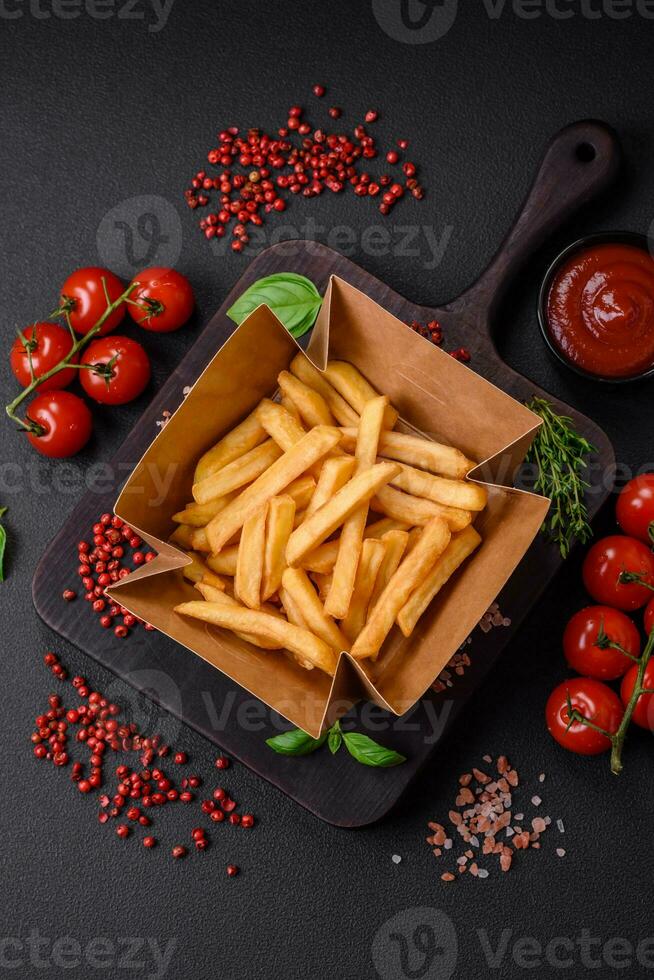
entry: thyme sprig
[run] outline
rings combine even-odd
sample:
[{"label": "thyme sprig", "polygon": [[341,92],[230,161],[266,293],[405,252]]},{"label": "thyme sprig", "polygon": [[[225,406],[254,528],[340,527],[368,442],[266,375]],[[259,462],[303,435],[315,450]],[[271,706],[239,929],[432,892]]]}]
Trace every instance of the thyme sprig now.
[{"label": "thyme sprig", "polygon": [[551,499],[551,507],[542,529],[558,547],[563,558],[567,558],[575,540],[582,543],[588,541],[592,534],[584,495],[589,483],[584,480],[582,475],[588,464],[587,459],[590,454],[596,451],[595,447],[576,431],[570,417],[557,415],[548,401],[542,398],[535,397],[527,404],[528,408],[542,419],[542,424],[526,457],[526,462],[533,463],[537,466],[537,475],[533,489]]}]

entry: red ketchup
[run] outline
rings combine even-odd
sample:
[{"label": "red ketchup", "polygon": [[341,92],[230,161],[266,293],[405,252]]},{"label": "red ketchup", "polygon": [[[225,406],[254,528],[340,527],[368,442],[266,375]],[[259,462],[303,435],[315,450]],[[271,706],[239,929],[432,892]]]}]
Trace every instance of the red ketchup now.
[{"label": "red ketchup", "polygon": [[551,284],[547,301],[547,329],[554,347],[572,364],[590,373],[607,378],[625,378],[643,373],[654,366],[654,260],[646,250],[632,245],[606,243],[582,249],[570,256],[557,272]]}]

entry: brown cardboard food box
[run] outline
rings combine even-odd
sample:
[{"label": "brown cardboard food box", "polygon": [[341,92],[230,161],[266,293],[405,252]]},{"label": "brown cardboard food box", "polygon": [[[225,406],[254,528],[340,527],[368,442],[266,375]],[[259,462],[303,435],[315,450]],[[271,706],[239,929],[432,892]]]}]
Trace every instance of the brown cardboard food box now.
[{"label": "brown cardboard food box", "polygon": [[110,589],[119,603],[180,643],[179,657],[199,656],[314,737],[359,698],[368,698],[397,715],[404,714],[420,699],[487,610],[521,560],[541,525],[549,503],[544,498],[510,488],[540,423],[527,408],[415,333],[354,287],[334,277],[331,281],[306,355],[322,370],[328,357],[352,362],[380,392],[387,394],[401,415],[400,427],[460,448],[470,458],[480,463],[468,477],[488,485],[489,505],[474,523],[484,542],[436,598],[408,640],[394,627],[376,664],[357,663],[343,652],[333,680],[319,670],[307,671],[281,653],[261,651],[232,634],[176,614],[174,605],[199,596],[178,571],[189,559],[166,541],[175,526],[170,517],[190,499],[193,472],[197,458],[250,412],[262,397],[274,395],[277,377],[298,352],[298,345],[267,307],[259,307],[236,330],[216,354],[131,474],[114,508],[158,553],[158,558]]}]

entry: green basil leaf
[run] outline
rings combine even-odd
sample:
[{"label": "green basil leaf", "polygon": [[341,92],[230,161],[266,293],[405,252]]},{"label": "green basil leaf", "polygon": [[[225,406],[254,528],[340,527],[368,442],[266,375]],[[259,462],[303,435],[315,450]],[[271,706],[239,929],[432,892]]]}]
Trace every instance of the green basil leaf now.
[{"label": "green basil leaf", "polygon": [[238,325],[259,306],[266,304],[296,339],[305,334],[313,325],[322,304],[322,298],[313,283],[306,277],[293,273],[276,273],[258,280],[249,287],[227,311],[227,315]]},{"label": "green basil leaf", "polygon": [[336,754],[342,743],[343,737],[340,728],[333,727],[329,732],[328,741],[328,746],[332,754]]},{"label": "green basil leaf", "polygon": [[292,756],[302,756],[310,754],[323,745],[328,736],[327,731],[317,739],[313,738],[301,729],[294,729],[266,739],[266,744],[276,752],[280,754]]},{"label": "green basil leaf", "polygon": [[406,758],[393,750],[383,747],[367,736],[360,733],[344,733],[343,738],[346,746],[351,755],[360,763],[372,767],[392,767],[405,762]]}]

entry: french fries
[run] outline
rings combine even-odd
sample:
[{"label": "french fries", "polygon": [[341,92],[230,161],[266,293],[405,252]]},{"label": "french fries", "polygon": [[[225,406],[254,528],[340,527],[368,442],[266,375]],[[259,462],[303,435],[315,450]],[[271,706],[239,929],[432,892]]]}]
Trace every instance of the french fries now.
[{"label": "french fries", "polygon": [[202,582],[224,592],[225,586],[225,582],[206,565],[201,556],[194,552],[187,552],[188,557],[192,559],[191,563],[182,568],[183,577],[194,584]]},{"label": "french fries", "polygon": [[290,398],[299,411],[301,417],[309,426],[326,425],[335,425],[336,421],[323,397],[316,391],[306,385],[295,376],[286,371],[282,371],[277,378],[282,395]]},{"label": "french fries", "polygon": [[193,540],[195,530],[192,526],[184,524],[179,524],[178,526],[169,537],[169,542],[178,546],[184,551],[197,550],[194,545]]},{"label": "french fries", "polygon": [[[183,510],[173,515],[172,520],[178,523],[185,523],[198,528],[204,528],[214,516],[220,513],[238,493],[234,492],[215,499],[206,504],[199,504],[195,502],[189,502]],[[297,479],[287,488],[286,493],[294,499],[298,510],[304,510],[312,499],[316,485],[316,480],[308,474]]]},{"label": "french fries", "polygon": [[394,573],[406,552],[409,539],[408,532],[400,530],[390,530],[380,537],[385,546],[384,554],[374,585],[373,591],[369,599],[369,607],[372,609]]},{"label": "french fries", "polygon": [[195,501],[188,503],[183,510],[174,514],[172,520],[181,524],[187,524],[199,528],[205,527],[213,517],[226,507],[229,502],[233,498],[233,494],[228,494],[215,499],[206,504],[199,504]]},{"label": "french fries", "polygon": [[481,511],[486,507],[488,496],[486,489],[478,484],[440,477],[412,467],[406,464],[400,464],[402,470],[392,481],[393,486],[417,497],[425,498],[445,506],[472,511]]},{"label": "french fries", "polygon": [[[206,601],[220,603],[233,608],[239,608],[239,604],[236,599],[204,582],[200,582],[195,585]],[[269,650],[277,650],[281,649],[279,642],[274,640],[268,640],[261,636],[246,633],[236,632],[234,633],[245,641],[262,649]],[[281,616],[276,609],[269,604],[266,604],[263,609],[273,615]]]},{"label": "french fries", "polygon": [[408,637],[411,635],[418,621],[432,600],[457,569],[481,543],[481,538],[474,527],[470,526],[453,537],[445,550],[436,562],[431,571],[418,586],[398,613],[396,620],[403,634]]},{"label": "french fries", "polygon": [[[475,464],[457,449],[437,443],[421,437],[400,432],[385,431],[380,438],[379,455],[385,458],[395,460],[451,479],[462,480]],[[356,444],[357,432],[356,428],[343,428],[341,444],[346,451],[351,451]]]},{"label": "french fries", "polygon": [[286,565],[285,553],[288,540],[293,529],[296,507],[295,501],[288,494],[273,498],[269,503],[265,533],[265,541],[261,595],[264,601],[279,590]]},{"label": "french fries", "polygon": [[[360,557],[364,531],[368,514],[368,502],[367,500],[346,519],[342,529],[337,560],[334,569],[332,586],[325,605],[325,612],[338,619],[343,619],[347,616]],[[356,461],[355,474],[359,475],[370,471],[376,460],[379,439],[388,402],[386,396],[378,396],[365,403],[361,414],[355,456]]]},{"label": "french fries", "polygon": [[207,527],[208,538],[212,552],[217,553],[242,526],[246,520],[273,497],[281,493],[298,477],[336,446],[340,437],[338,429],[325,426],[316,426],[287,452],[278,459],[218,516],[211,521]]},{"label": "french fries", "polygon": [[337,652],[348,649],[350,645],[345,635],[339,628],[331,617],[325,613],[315,590],[304,570],[293,568],[288,568],[283,572],[282,583],[284,590],[296,604],[307,627]]},{"label": "french fries", "polygon": [[224,575],[232,577],[236,576],[237,561],[239,546],[236,545],[224,548],[218,555],[208,554],[205,559],[209,569],[220,575]]},{"label": "french fries", "polygon": [[355,458],[348,455],[326,459],[323,463],[315,491],[306,510],[305,517],[310,517],[313,513],[330,500],[333,495],[351,478],[355,465]]},{"label": "french fries", "polygon": [[304,354],[298,353],[291,363],[290,370],[296,377],[321,395],[327,404],[332,414],[339,424],[345,426],[359,426],[359,415],[327,380],[324,374],[317,370]]},{"label": "french fries", "polygon": [[176,526],[170,540],[192,558],[182,573],[202,598],[175,606],[176,613],[229,631],[261,650],[284,650],[299,668],[334,675],[340,653],[347,650],[357,662],[375,661],[395,623],[408,638],[425,609],[482,540],[471,522],[488,503],[485,487],[464,480],[474,463],[456,448],[393,430],[398,413],[354,366],[334,359],[322,373],[300,352],[278,376],[280,402],[264,397],[246,419],[203,455],[195,468],[191,501],[172,516]]},{"label": "french fries", "polygon": [[383,539],[370,538],[363,542],[362,548],[352,595],[347,614],[341,625],[343,631],[352,644],[362,630],[366,621],[367,612],[380,570],[387,550],[387,546]]},{"label": "french fries", "polygon": [[460,531],[471,522],[471,512],[456,508],[448,507],[423,498],[404,493],[393,488],[385,486],[378,491],[371,503],[371,508],[375,511],[413,526],[423,526],[437,516],[446,520],[451,531]]},{"label": "french fries", "polygon": [[[321,545],[302,558],[301,565],[306,570],[325,575],[331,575],[338,555],[339,547],[339,540],[332,540]],[[381,519],[367,526],[364,531],[364,539],[371,538],[381,538],[390,530],[403,530],[409,526],[385,517]]]},{"label": "french fries", "polygon": [[287,452],[306,434],[305,430],[299,420],[285,407],[268,399],[263,399],[255,412],[258,419],[270,437],[275,441],[282,451]]},{"label": "french fries", "polygon": [[264,563],[265,534],[268,505],[266,505],[244,523],[238,550],[234,590],[236,598],[250,608],[257,609],[261,603],[261,587]]},{"label": "french fries", "polygon": [[308,630],[294,625],[278,617],[262,611],[248,609],[242,606],[232,607],[216,602],[190,601],[176,605],[174,612],[188,616],[219,627],[263,637],[270,641],[279,641],[279,645],[324,671],[328,675],[333,676],[337,662],[337,656],[329,645]]},{"label": "french fries", "polygon": [[362,504],[369,500],[397,473],[397,465],[389,462],[375,465],[370,469],[354,477],[330,500],[294,531],[289,540],[286,557],[290,566],[298,565],[304,555],[320,544]]},{"label": "french fries", "polygon": [[231,462],[241,457],[266,439],[266,434],[257,419],[255,413],[251,413],[247,418],[228,433],[212,448],[203,455],[197,464],[193,482],[198,483]]},{"label": "french fries", "polygon": [[192,491],[195,501],[200,504],[205,504],[212,500],[223,496],[251,482],[267,470],[273,462],[281,456],[283,450],[270,438],[246,454],[207,477],[203,480],[193,485]]},{"label": "french fries", "polygon": [[390,631],[397,615],[449,544],[451,535],[447,524],[441,517],[435,517],[425,527],[417,544],[409,556],[402,561],[373,608],[364,627],[351,648],[351,655],[358,660],[369,658],[376,660],[384,640]]},{"label": "french fries", "polygon": [[[325,372],[327,379],[331,384],[355,410],[359,416],[363,413],[364,404],[380,395],[353,365],[343,361],[333,360],[328,362]],[[389,404],[385,411],[384,424],[384,429],[392,429],[398,418],[398,412]]]}]

